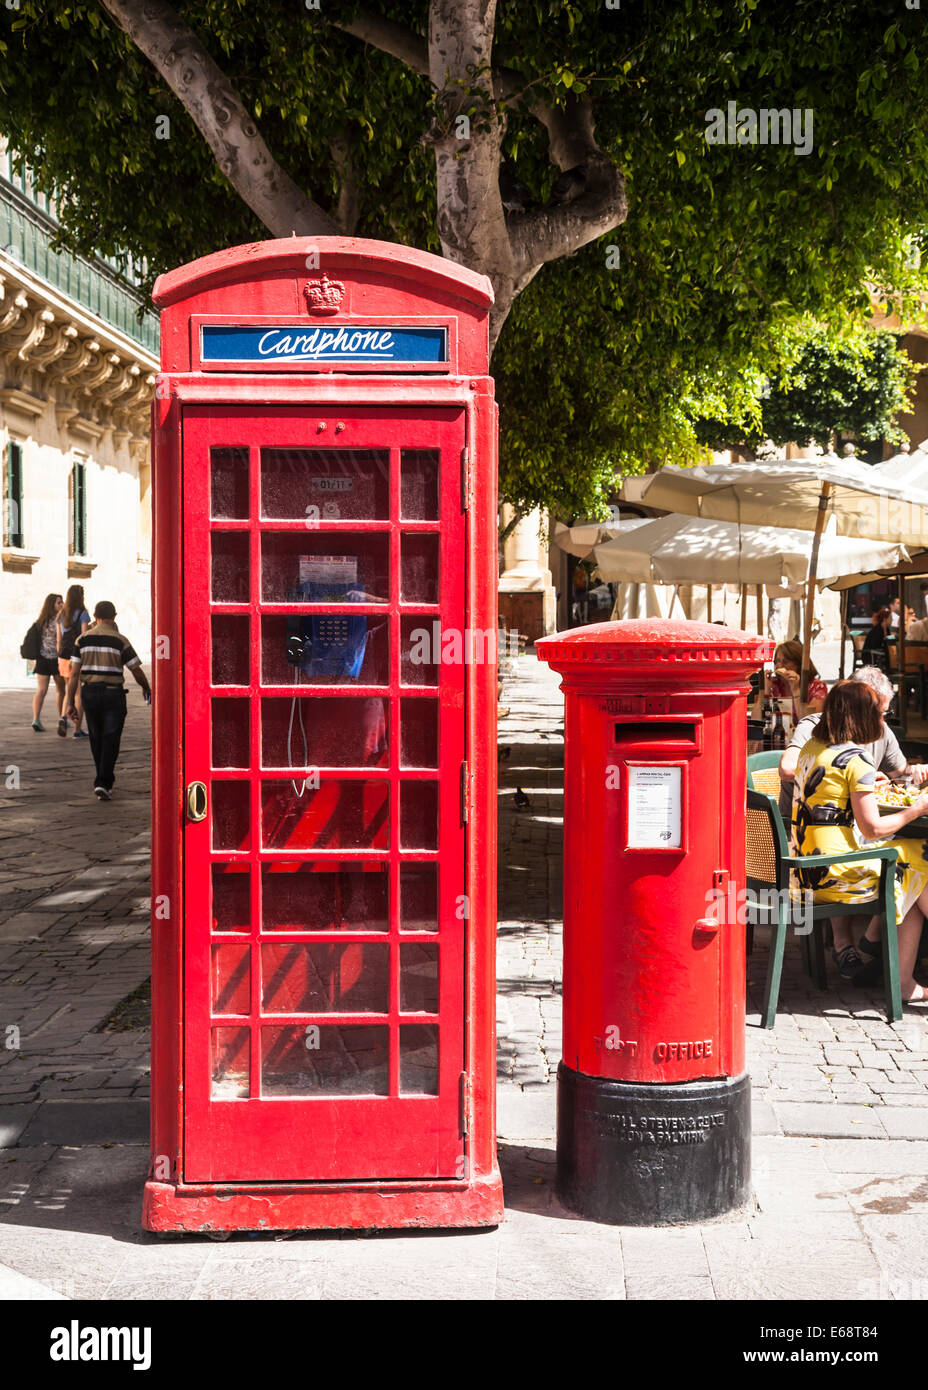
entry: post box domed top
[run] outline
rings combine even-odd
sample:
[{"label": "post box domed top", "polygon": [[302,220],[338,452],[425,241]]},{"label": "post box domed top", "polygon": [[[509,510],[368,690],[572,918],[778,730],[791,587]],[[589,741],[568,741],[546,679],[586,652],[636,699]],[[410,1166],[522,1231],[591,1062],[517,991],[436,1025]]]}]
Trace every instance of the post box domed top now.
[{"label": "post box domed top", "polygon": [[374,272],[413,282],[421,292],[440,291],[453,294],[485,310],[495,299],[489,278],[439,256],[395,243],[351,237],[291,237],[235,246],[212,253],[159,276],[154,286],[153,300],[160,309],[224,285],[254,281],[275,273],[307,275],[307,262],[316,254],[321,271],[330,268]]},{"label": "post box domed top", "polygon": [[608,622],[586,626],[538,640],[536,644],[537,656],[559,670],[574,667],[633,667],[639,670],[678,665],[736,666],[754,669],[772,657],[775,644],[757,635],[714,624],[654,618]]}]

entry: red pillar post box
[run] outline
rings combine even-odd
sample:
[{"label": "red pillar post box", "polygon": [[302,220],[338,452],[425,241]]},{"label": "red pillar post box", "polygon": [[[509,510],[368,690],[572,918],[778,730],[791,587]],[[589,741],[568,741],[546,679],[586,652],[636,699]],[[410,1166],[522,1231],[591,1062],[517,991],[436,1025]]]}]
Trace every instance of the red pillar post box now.
[{"label": "red pillar post box", "polygon": [[494,1134],[496,575],[496,411],[488,368],[489,281],[438,257],[391,244],[345,238],[289,238],[224,250],[160,277],[153,296],[162,311],[162,368],[153,409],[154,573],[154,740],[152,1164],[144,1196],[143,1224],[153,1231],[495,1225],[502,1213]]},{"label": "red pillar post box", "polygon": [[642,619],[594,625],[541,640],[535,650],[564,676],[565,718],[563,1059],[558,1074],[558,1187],[567,1206],[596,1219],[623,1224],[656,1224],[707,1219],[739,1206],[749,1196],[750,1090],[744,1062],[745,929],[739,905],[745,865],[746,716],[747,677],[773,653],[767,640],[714,625]]}]

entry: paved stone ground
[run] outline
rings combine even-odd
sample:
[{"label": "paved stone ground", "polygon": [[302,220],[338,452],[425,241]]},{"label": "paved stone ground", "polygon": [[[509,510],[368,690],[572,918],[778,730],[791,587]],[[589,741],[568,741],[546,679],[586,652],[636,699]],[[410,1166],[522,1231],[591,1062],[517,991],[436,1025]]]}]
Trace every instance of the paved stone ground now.
[{"label": "paved stone ground", "polygon": [[49,695],[42,713],[47,732],[36,734],[31,728],[30,696],[19,691],[0,694],[0,766],[4,784],[0,799],[0,1031],[0,1097],[7,1133],[26,1119],[35,1133],[58,1113],[66,1115],[64,1102],[136,1100],[143,1109],[148,1093],[148,1036],[141,1033],[110,1034],[97,1031],[117,1004],[149,976],[149,780],[150,712],[133,683],[112,803],[100,803],[92,796],[93,766],[88,741],[56,736],[53,701]]},{"label": "paved stone ground", "polygon": [[[758,1027],[766,944],[759,940],[749,973],[749,1051],[755,1088],[754,1210],[715,1224],[685,1229],[613,1228],[577,1219],[553,1196],[555,1073],[560,1053],[562,706],[555,676],[528,656],[505,694],[510,713],[500,726],[500,742],[509,752],[500,765],[499,1128],[507,1207],[505,1223],[495,1232],[255,1236],[159,1240],[138,1229],[140,1194],[146,1168],[147,1032],[98,1030],[147,975],[147,709],[133,688],[116,800],[101,806],[91,798],[87,743],[31,733],[26,695],[0,694],[0,766],[7,783],[0,820],[0,1025],[19,1028],[18,1048],[0,1048],[0,1298],[302,1299],[403,1298],[597,1299],[922,1298],[928,1294],[928,1022],[909,1009],[902,1024],[887,1026],[877,997],[832,987],[820,994],[801,973],[796,943],[790,944],[776,1029]],[[514,805],[519,786],[530,799],[527,809]]]}]

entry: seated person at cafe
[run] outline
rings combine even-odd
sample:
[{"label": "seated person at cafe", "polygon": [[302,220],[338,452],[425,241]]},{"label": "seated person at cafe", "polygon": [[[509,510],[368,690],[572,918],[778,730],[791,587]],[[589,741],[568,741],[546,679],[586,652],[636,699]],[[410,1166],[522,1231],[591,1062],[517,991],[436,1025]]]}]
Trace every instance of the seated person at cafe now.
[{"label": "seated person at cafe", "polygon": [[906,629],[906,641],[910,643],[928,643],[928,617],[923,618],[918,618],[909,623]]},{"label": "seated person at cafe", "polygon": [[[895,693],[888,677],[876,667],[866,666],[854,672],[851,681],[868,686],[876,696],[881,718],[880,737],[861,746],[877,770],[876,781],[909,779],[922,786],[928,781],[928,765],[908,762],[894,734],[883,721]],[[799,721],[780,760],[779,769],[781,788],[778,805],[785,825],[789,830],[793,809],[793,785],[800,751],[809,740],[814,738],[820,715],[812,714]],[[852,980],[862,964],[853,942],[853,918],[834,916],[831,920],[834,943],[833,959],[841,978]]]},{"label": "seated person at cafe", "polygon": [[[796,639],[778,645],[774,654],[774,676],[767,681],[767,693],[776,699],[791,699],[793,723],[798,722],[800,716],[799,705],[802,658],[802,644]],[[807,695],[808,712],[820,711],[827,693],[827,686],[818,676],[817,668],[809,661],[810,678]]]},{"label": "seated person at cafe", "polygon": [[889,647],[887,639],[887,633],[891,625],[893,615],[890,609],[885,607],[877,610],[872,616],[872,625],[870,631],[866,634],[861,654],[864,662],[874,664],[886,669],[889,663]]},{"label": "seated person at cafe", "polygon": [[[924,793],[910,806],[881,817],[875,793],[876,769],[864,746],[878,740],[883,723],[876,691],[861,681],[840,681],[829,691],[813,737],[800,751],[795,773],[793,843],[796,856],[833,855],[858,850],[855,826],[864,840],[877,844],[891,844],[900,851],[894,877],[902,1000],[911,1003],[928,1003],[928,990],[914,981],[914,969],[928,904],[928,862],[924,838],[906,838],[902,833],[913,820],[928,813],[928,794]],[[800,887],[813,890],[815,904],[864,902],[876,896],[879,887],[880,861],[865,861],[798,870]],[[880,917],[871,918],[857,951],[871,959],[855,975],[855,983],[873,983],[872,965],[880,963]]]}]

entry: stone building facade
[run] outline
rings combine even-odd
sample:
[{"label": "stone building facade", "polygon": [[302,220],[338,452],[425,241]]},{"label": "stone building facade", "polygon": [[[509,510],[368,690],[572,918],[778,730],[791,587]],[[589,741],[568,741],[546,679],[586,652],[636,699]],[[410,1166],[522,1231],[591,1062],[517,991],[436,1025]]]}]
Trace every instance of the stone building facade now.
[{"label": "stone building facade", "polygon": [[24,687],[33,683],[18,647],[48,593],[64,593],[71,584],[83,583],[89,609],[101,598],[114,601],[119,622],[147,663],[150,655],[150,496],[149,409],[157,368],[157,316],[147,311],[133,284],[110,263],[70,256],[52,249],[56,228],[53,204],[31,189],[28,177],[18,177],[0,141],[0,457],[2,461],[2,547],[0,551],[0,601],[5,637],[0,646],[0,687]]}]

